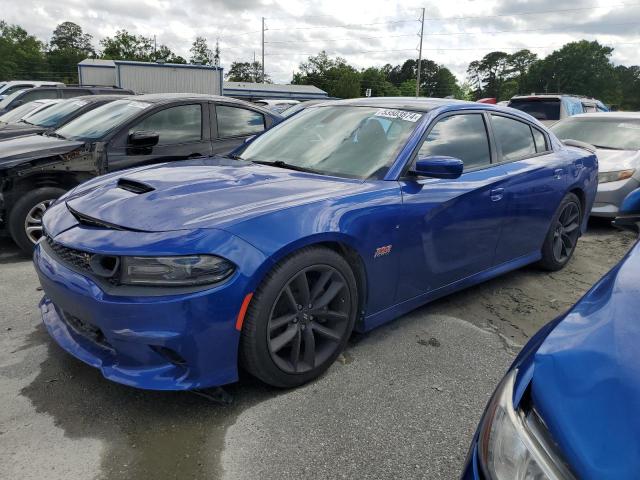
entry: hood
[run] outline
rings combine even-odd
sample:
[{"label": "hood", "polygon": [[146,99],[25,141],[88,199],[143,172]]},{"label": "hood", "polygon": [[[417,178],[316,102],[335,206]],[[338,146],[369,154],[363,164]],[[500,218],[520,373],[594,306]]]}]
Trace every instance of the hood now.
[{"label": "hood", "polygon": [[640,167],[640,152],[635,150],[621,150],[597,149],[597,155],[599,163],[599,172],[607,172],[631,169],[636,169]]},{"label": "hood", "polygon": [[93,181],[73,191],[66,199],[67,206],[72,210],[93,220],[128,229],[155,232],[185,229],[221,227],[272,211],[342,195],[362,187],[363,182],[354,180],[305,173],[218,157],[158,165],[129,171],[100,182]]},{"label": "hood", "polygon": [[46,129],[42,127],[25,123],[9,123],[0,127],[0,140],[10,138],[27,135],[33,134],[37,134],[45,131]]},{"label": "hood", "polygon": [[15,166],[27,161],[68,153],[84,145],[81,141],[66,140],[48,136],[40,135],[29,135],[8,139],[0,142],[0,168],[6,168]]},{"label": "hood", "polygon": [[534,403],[578,478],[587,479],[615,478],[622,479],[637,478],[640,467],[640,364],[640,243],[636,245],[624,260],[597,283],[555,328],[544,341],[535,356],[531,390]]}]

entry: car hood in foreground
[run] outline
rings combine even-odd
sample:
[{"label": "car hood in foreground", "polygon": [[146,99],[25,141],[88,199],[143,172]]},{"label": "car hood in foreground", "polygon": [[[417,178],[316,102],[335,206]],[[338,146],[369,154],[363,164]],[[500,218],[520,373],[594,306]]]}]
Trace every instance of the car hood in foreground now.
[{"label": "car hood in foreground", "polygon": [[602,148],[596,150],[599,163],[599,172],[608,172],[632,169],[636,169],[640,167],[640,152],[635,150],[619,150],[601,149]]},{"label": "car hood in foreground", "polygon": [[42,127],[36,125],[32,125],[24,123],[11,123],[0,126],[0,140],[5,139],[17,137],[26,135],[37,134],[45,131],[46,129]]},{"label": "car hood in foreground", "polygon": [[70,152],[85,144],[79,141],[66,140],[48,136],[40,135],[28,135],[9,139],[0,142],[0,168],[7,168],[18,165],[23,162],[62,154]]},{"label": "car hood in foreground", "polygon": [[569,313],[547,337],[535,355],[531,388],[534,403],[578,477],[584,479],[616,478],[621,479],[637,478],[640,467],[640,329],[640,243],[636,245],[624,260],[603,278]]},{"label": "car hood in foreground", "polygon": [[361,188],[363,182],[354,180],[310,174],[218,157],[157,165],[129,171],[100,180],[89,182],[75,190],[66,200],[67,206],[73,211],[99,221],[128,229],[155,232],[175,230],[219,227],[239,222],[253,216],[289,207],[342,195]]}]

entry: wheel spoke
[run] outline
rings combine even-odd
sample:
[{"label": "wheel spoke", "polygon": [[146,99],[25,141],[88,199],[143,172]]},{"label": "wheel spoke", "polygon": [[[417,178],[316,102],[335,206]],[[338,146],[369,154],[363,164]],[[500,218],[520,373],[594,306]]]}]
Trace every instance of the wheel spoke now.
[{"label": "wheel spoke", "polygon": [[26,219],[26,223],[31,224],[40,224],[41,222],[41,217],[35,217],[33,214],[33,212],[30,212]]},{"label": "wheel spoke", "polygon": [[27,227],[25,230],[27,233],[42,232],[42,226],[29,226],[31,227]]},{"label": "wheel spoke", "polygon": [[300,330],[296,327],[296,333],[292,343],[292,346],[290,356],[290,360],[293,367],[294,372],[298,370],[298,365],[300,354],[300,349],[301,345],[302,337]]},{"label": "wheel spoke", "polygon": [[578,212],[572,212],[572,213],[563,224],[565,227],[569,225],[573,224],[578,220],[578,216],[579,216]]},{"label": "wheel spoke", "polygon": [[338,294],[345,286],[343,282],[338,280],[333,280],[330,284],[326,291],[320,296],[314,304],[314,308],[321,308],[328,305]]},{"label": "wheel spoke", "polygon": [[277,353],[279,351],[288,344],[294,339],[298,332],[298,327],[295,325],[291,325],[282,333],[271,340],[270,344],[270,348],[273,353]]},{"label": "wheel spoke", "polygon": [[341,340],[341,334],[327,327],[316,322],[311,322],[312,329],[320,335],[324,337],[332,340],[337,341]]},{"label": "wheel spoke", "polygon": [[318,310],[312,310],[311,313],[315,316],[313,317],[318,317],[327,320],[336,320],[340,321],[349,319],[347,313],[329,310],[324,310],[320,309]]},{"label": "wheel spoke", "polygon": [[568,235],[564,234],[561,236],[563,245],[565,248],[567,252],[567,254],[569,253],[573,246],[573,243],[571,239]]},{"label": "wheel spoke", "polygon": [[302,305],[308,305],[310,301],[311,295],[310,297],[309,283],[305,272],[304,271],[297,275],[293,281],[299,293],[299,300]]},{"label": "wheel spoke", "polygon": [[293,294],[289,285],[287,285],[284,291],[285,295],[286,296],[289,303],[290,308],[295,312],[299,311],[298,310],[298,303],[295,298]]},{"label": "wheel spoke", "polygon": [[287,314],[289,315],[284,315],[270,320],[269,327],[270,331],[276,330],[277,329],[288,324],[290,322],[296,317],[296,314]]},{"label": "wheel spoke", "polygon": [[573,232],[579,227],[579,223],[575,222],[574,222],[565,227],[564,232],[565,230],[565,233],[569,234]]},{"label": "wheel spoke", "polygon": [[315,283],[310,295],[311,302],[315,302],[318,297],[323,291],[328,281],[329,281],[333,274],[332,270],[328,270],[323,272],[319,278]]},{"label": "wheel spoke", "polygon": [[560,261],[562,258],[562,253],[563,243],[560,237],[560,235],[557,235],[554,241],[553,248],[553,252],[556,260]]},{"label": "wheel spoke", "polygon": [[315,339],[312,328],[307,328],[304,332],[303,336],[304,342],[304,362],[311,368],[315,368]]}]

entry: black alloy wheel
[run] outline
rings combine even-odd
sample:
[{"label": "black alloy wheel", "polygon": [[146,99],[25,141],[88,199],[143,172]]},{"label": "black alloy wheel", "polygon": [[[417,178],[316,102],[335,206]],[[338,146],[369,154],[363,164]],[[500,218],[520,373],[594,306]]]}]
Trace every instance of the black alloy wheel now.
[{"label": "black alloy wheel", "polygon": [[318,265],[306,268],[289,280],[281,289],[271,312],[268,325],[268,340],[269,350],[275,364],[283,371],[289,373],[304,373],[310,371],[327,360],[335,351],[348,328],[351,306],[347,283],[343,275],[334,268],[327,265]]},{"label": "black alloy wheel", "polygon": [[579,230],[581,218],[579,206],[574,201],[566,204],[556,222],[554,231],[553,242],[553,251],[554,259],[559,263],[565,263],[571,256],[576,246],[579,235]]}]

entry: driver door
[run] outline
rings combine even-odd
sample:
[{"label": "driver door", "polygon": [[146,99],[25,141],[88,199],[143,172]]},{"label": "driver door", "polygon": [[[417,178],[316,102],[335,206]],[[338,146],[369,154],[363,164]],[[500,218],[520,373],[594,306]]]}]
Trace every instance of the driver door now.
[{"label": "driver door", "polygon": [[[174,105],[152,112],[136,122],[128,126],[114,138],[107,149],[108,163],[108,172],[146,164],[187,159],[211,154],[211,146],[208,122],[208,103],[191,103],[190,104]],[[138,131],[154,132],[159,135],[159,140],[156,146],[142,148],[129,145],[129,136]]]},{"label": "driver door", "polygon": [[404,241],[402,263],[396,301],[403,301],[422,294],[429,293],[488,269],[492,267],[495,253],[506,208],[505,195],[502,185],[506,177],[492,162],[493,153],[489,139],[488,120],[482,112],[448,115],[439,119],[427,135],[419,151],[417,158],[433,155],[444,155],[461,159],[465,163],[463,174],[458,179],[442,179],[407,177],[400,180],[403,202],[403,209],[400,238]]}]

